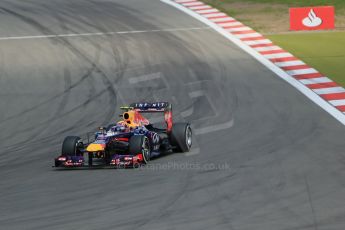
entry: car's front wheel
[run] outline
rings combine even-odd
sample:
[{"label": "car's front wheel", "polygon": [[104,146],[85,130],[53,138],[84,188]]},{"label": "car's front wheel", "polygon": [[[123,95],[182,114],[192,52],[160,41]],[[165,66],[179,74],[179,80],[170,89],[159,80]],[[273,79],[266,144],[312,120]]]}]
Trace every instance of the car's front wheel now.
[{"label": "car's front wheel", "polygon": [[142,154],[144,163],[148,163],[149,160],[150,162],[151,152],[149,140],[146,136],[142,135],[135,135],[131,137],[129,141],[129,152],[131,155],[135,155]]},{"label": "car's front wheel", "polygon": [[80,154],[81,154],[80,149],[83,145],[81,141],[81,138],[76,136],[67,136],[64,140],[62,146],[62,154],[68,156],[76,156]]}]

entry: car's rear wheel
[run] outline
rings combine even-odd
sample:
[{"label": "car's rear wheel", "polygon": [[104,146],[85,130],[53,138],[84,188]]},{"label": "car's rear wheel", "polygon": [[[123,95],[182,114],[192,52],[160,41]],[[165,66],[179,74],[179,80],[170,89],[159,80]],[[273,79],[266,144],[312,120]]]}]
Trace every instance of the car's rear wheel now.
[{"label": "car's rear wheel", "polygon": [[173,147],[175,147],[176,152],[189,152],[192,146],[192,130],[189,123],[175,123],[172,128],[172,131],[170,135],[170,140]]},{"label": "car's rear wheel", "polygon": [[144,163],[147,164],[150,159],[151,152],[149,140],[146,136],[142,135],[135,135],[131,137],[129,141],[129,152],[131,155],[135,155],[142,154]]},{"label": "car's rear wheel", "polygon": [[76,136],[67,136],[64,140],[62,146],[62,154],[68,156],[76,156],[80,154],[81,154],[80,149],[82,146],[81,138]]}]

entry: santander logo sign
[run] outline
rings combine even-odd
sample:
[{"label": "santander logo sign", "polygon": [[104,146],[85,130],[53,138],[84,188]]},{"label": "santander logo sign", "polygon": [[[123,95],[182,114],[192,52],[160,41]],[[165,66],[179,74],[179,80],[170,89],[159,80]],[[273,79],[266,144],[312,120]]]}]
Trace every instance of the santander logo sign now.
[{"label": "santander logo sign", "polygon": [[335,10],[333,6],[324,6],[322,7],[314,7],[294,8],[290,8],[290,30],[327,30],[335,28]]},{"label": "santander logo sign", "polygon": [[314,11],[315,10],[311,9],[308,15],[308,17],[304,18],[302,22],[304,26],[309,27],[316,27],[321,25],[322,23],[322,19],[318,17],[317,16]]}]

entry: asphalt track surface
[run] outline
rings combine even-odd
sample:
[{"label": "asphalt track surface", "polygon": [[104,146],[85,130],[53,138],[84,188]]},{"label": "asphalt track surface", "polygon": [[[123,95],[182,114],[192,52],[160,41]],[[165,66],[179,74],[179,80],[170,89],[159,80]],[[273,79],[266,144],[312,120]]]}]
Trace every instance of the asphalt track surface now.
[{"label": "asphalt track surface", "polygon": [[[183,13],[157,0],[89,1],[45,1],[33,0],[29,1],[0,1],[0,38],[60,34],[130,31],[145,31],[149,32],[67,37],[0,39],[0,176],[0,229],[8,230],[69,229],[249,229],[261,230],[276,229],[287,230],[294,229],[343,230],[345,226],[345,158],[344,127],[325,112],[249,56],[215,32]],[[56,171],[51,168],[52,160],[59,152],[63,138],[67,135],[90,132],[117,119],[119,105],[138,100],[168,100],[174,103],[174,119],[191,121],[195,130],[194,147],[191,154],[171,154],[153,161],[145,169],[129,170],[68,170]],[[178,28],[200,28],[175,31],[156,31]],[[195,169],[187,169],[186,163]]]}]

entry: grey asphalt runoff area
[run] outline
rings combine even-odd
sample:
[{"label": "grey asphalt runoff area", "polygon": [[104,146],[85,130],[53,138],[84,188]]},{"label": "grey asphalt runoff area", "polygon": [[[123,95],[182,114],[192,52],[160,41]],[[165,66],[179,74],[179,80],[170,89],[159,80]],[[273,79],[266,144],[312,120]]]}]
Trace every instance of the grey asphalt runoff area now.
[{"label": "grey asphalt runoff area", "polygon": [[[0,2],[0,230],[41,230],[81,229],[85,230],[134,229],[190,229],[281,230],[344,230],[345,224],[345,128],[329,115],[248,55],[217,33],[189,16],[157,0],[73,0],[36,0],[24,1],[15,0]],[[119,105],[142,100],[151,101],[170,101],[174,106],[174,121],[191,121],[195,130],[193,150],[188,154],[169,154],[154,160],[145,168],[120,170],[55,170],[51,168],[54,159],[59,153],[63,139],[66,135],[81,135],[118,120]]]}]

